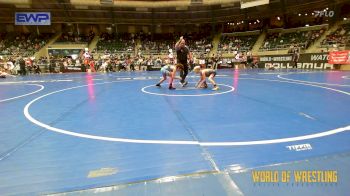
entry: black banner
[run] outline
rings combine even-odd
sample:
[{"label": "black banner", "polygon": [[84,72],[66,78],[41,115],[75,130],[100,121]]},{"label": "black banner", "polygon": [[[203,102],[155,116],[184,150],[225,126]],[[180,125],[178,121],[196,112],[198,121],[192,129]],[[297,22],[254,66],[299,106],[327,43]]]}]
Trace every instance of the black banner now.
[{"label": "black banner", "polygon": [[[300,58],[297,62],[297,68],[304,69],[320,69],[318,70],[327,69],[334,69],[334,65],[328,63],[328,53],[306,53],[304,54],[300,54]],[[292,59],[292,54],[288,54],[284,55],[272,55],[260,56],[259,59],[260,64],[265,68],[268,68],[270,63],[271,64],[276,68],[293,68],[294,63]]]},{"label": "black banner", "polygon": [[79,55],[82,50],[83,49],[53,49],[49,48],[47,52],[53,56],[62,56],[60,57],[75,55]]}]

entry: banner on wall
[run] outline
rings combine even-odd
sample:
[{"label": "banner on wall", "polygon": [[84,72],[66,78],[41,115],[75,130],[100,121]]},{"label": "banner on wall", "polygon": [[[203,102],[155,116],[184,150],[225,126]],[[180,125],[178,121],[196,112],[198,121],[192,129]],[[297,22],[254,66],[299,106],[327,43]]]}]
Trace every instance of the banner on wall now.
[{"label": "banner on wall", "polygon": [[333,64],[350,64],[350,50],[347,50],[343,51],[339,51],[329,52],[329,58],[328,63]]},{"label": "banner on wall", "polygon": [[[297,63],[297,68],[304,69],[334,69],[334,68],[333,64],[329,63],[328,60],[329,56],[328,53],[306,53],[304,54],[300,54],[300,57]],[[275,68],[293,68],[294,63],[292,58],[292,54],[287,54],[285,55],[272,55],[260,56],[259,59],[260,65],[265,68],[268,68],[271,63]]]},{"label": "banner on wall", "polygon": [[49,12],[16,12],[15,15],[15,25],[51,25],[51,13]]},{"label": "banner on wall", "polygon": [[60,57],[68,56],[77,55],[77,56],[81,53],[82,49],[55,49],[49,48],[48,51],[49,54],[53,56],[62,56]]}]

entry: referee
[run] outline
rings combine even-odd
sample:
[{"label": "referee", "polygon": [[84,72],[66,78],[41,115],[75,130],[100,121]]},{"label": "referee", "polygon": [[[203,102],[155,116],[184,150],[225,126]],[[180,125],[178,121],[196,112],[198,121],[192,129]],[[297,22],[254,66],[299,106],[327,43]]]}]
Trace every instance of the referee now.
[{"label": "referee", "polygon": [[180,81],[183,87],[187,85],[188,83],[185,79],[188,73],[188,70],[189,68],[187,60],[190,59],[188,60],[192,61],[192,55],[189,50],[188,46],[185,45],[185,40],[182,35],[179,40],[175,45],[175,47],[177,55],[177,63],[178,63],[182,64],[184,68],[183,71],[180,72],[181,81]]}]

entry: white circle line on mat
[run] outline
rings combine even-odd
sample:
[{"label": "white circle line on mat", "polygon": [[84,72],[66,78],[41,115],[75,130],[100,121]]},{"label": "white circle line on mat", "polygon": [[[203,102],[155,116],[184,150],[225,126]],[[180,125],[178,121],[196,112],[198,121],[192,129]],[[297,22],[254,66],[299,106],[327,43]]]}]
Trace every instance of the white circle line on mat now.
[{"label": "white circle line on mat", "polygon": [[24,84],[27,85],[34,86],[38,86],[41,88],[37,90],[30,93],[25,94],[18,96],[10,98],[0,100],[0,103],[3,102],[12,100],[28,96],[39,92],[43,90],[44,88],[44,86],[43,85],[35,84]]},{"label": "white circle line on mat", "polygon": [[[327,83],[322,83],[309,81],[299,80],[292,79],[286,78],[280,75],[276,76],[281,79],[291,81],[298,82],[307,83],[321,85],[336,86],[340,86],[340,87],[344,86],[345,87],[349,87],[350,85],[335,84]],[[283,74],[286,75],[288,74]]]},{"label": "white circle line on mat", "polygon": [[[189,145],[212,146],[238,146],[257,145],[272,144],[290,142],[312,139],[323,137],[347,131],[350,131],[350,125],[344,127],[338,128],[331,130],[307,135],[285,138],[274,139],[268,140],[244,141],[232,142],[206,142],[192,141],[170,140],[157,140],[135,139],[108,137],[93,135],[78,133],[50,126],[37,120],[30,115],[29,110],[30,106],[37,101],[47,96],[60,92],[83,87],[90,85],[81,85],[83,86],[78,86],[64,89],[52,92],[38,97],[29,102],[24,108],[23,111],[26,118],[33,123],[48,130],[72,136],[89,139],[106,141],[119,142],[131,143],[144,144],[154,144],[177,145]],[[294,82],[277,80],[262,79],[252,78],[239,78],[241,79],[256,80],[260,80],[276,82],[287,83],[292,83],[301,85],[312,86],[330,90],[348,95],[350,95],[350,93],[343,91],[326,87],[303,83]],[[107,83],[114,83],[112,82],[103,82],[105,83],[91,84],[94,85],[99,85]]]},{"label": "white circle line on mat", "polygon": [[[230,88],[229,90],[221,92],[222,91],[213,91],[214,93],[196,94],[171,94],[161,93],[157,93],[146,91],[147,88],[152,87],[159,88],[154,85],[150,85],[146,86],[141,89],[142,92],[148,94],[160,96],[165,96],[182,97],[192,97],[207,96],[211,96],[224,94],[229,93],[234,91],[234,87],[224,84],[216,84],[219,86],[225,86]],[[177,89],[175,90],[171,90],[171,92],[179,90]],[[185,89],[179,89],[182,91]],[[188,90],[193,90],[192,88]]]}]

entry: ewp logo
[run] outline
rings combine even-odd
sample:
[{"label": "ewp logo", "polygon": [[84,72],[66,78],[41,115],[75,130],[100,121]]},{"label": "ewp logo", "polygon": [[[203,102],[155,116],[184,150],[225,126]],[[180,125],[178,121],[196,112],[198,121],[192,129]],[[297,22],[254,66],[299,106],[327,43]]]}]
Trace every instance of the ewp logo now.
[{"label": "ewp logo", "polygon": [[15,14],[15,24],[18,25],[51,25],[51,14],[48,12],[20,12]]}]

